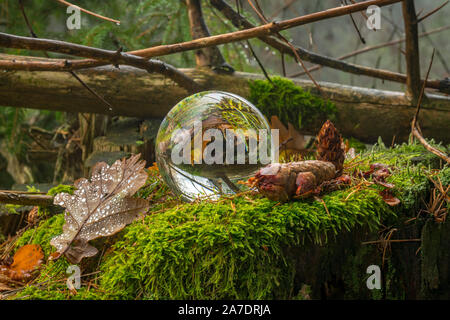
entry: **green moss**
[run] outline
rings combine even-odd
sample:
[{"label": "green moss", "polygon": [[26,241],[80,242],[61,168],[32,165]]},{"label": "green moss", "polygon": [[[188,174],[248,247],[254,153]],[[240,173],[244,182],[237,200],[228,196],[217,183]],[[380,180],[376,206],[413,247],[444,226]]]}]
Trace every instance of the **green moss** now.
[{"label": "green moss", "polygon": [[301,87],[296,85],[290,80],[284,79],[280,77],[272,77],[272,84],[267,80],[254,80],[249,83],[250,89],[250,94],[249,99],[264,115],[270,119],[270,117],[276,115],[284,124],[291,123],[297,128],[301,128],[306,125],[319,121],[325,121],[327,118],[333,120],[336,110],[335,105],[329,101],[325,101],[319,97],[312,94],[308,91],[304,91]]},{"label": "green moss", "polygon": [[22,207],[21,205],[7,204],[6,203],[3,207],[5,208],[7,213],[10,214],[15,214],[19,215],[20,213],[15,209],[18,209]]},{"label": "green moss", "polygon": [[46,256],[55,250],[50,244],[50,240],[54,237],[62,233],[62,227],[64,223],[64,214],[59,214],[42,221],[39,223],[38,227],[25,231],[23,235],[18,239],[15,245],[16,248],[19,248],[24,245],[29,244],[40,244]]},{"label": "green moss", "polygon": [[352,137],[349,138],[345,140],[349,141],[348,142],[350,148],[354,148],[356,152],[362,152],[366,150],[367,148],[365,144],[357,139]]},{"label": "green moss", "polygon": [[292,283],[292,263],[287,260],[283,252],[283,247],[301,245],[308,242],[324,244],[341,231],[351,229],[358,225],[366,225],[374,229],[378,227],[383,215],[394,214],[380,199],[375,190],[371,190],[343,202],[349,191],[342,191],[323,197],[330,214],[328,215],[323,204],[317,201],[296,202],[279,205],[266,199],[237,198],[233,199],[235,209],[230,205],[231,200],[224,200],[214,203],[207,202],[181,205],[159,214],[147,217],[143,222],[131,225],[126,230],[123,240],[116,243],[114,252],[108,256],[102,267],[104,274],[101,283],[103,289],[116,292],[120,298],[132,298],[140,292],[146,297],[161,299],[185,299],[189,298],[204,299],[244,299],[289,298],[290,287]]},{"label": "green moss", "polygon": [[[117,237],[117,241],[107,250],[102,258],[85,259],[90,262],[82,267],[83,273],[95,272],[99,263],[101,272],[96,282],[96,289],[84,287],[73,297],[64,284],[66,263],[64,258],[57,261],[57,268],[48,263],[45,267],[52,279],[59,279],[46,286],[29,286],[17,297],[46,299],[247,299],[298,298],[299,288],[295,288],[296,261],[286,252],[286,248],[307,248],[314,245],[332,250],[339,244],[336,239],[347,232],[363,229],[376,234],[382,225],[401,226],[421,203],[421,198],[432,187],[427,179],[433,159],[421,145],[404,145],[388,150],[378,145],[360,156],[357,170],[367,170],[371,163],[379,162],[391,165],[392,174],[387,181],[395,184],[394,192],[401,201],[399,206],[391,207],[384,203],[379,194],[381,187],[376,185],[367,186],[357,192],[352,189],[339,190],[322,196],[323,202],[312,199],[281,204],[253,195],[223,198],[216,202],[181,203],[174,197],[167,195],[168,191],[159,179],[156,170],[149,170],[149,179],[138,195],[149,198],[153,202],[150,214],[125,228]],[[381,298],[381,292],[361,292],[365,287],[367,260],[379,265],[380,259],[375,246],[361,247],[348,252],[342,277],[347,289],[346,297]],[[49,244],[50,239],[61,232],[63,216],[59,215],[42,222],[37,228],[25,232],[19,240],[17,246],[29,243],[40,243],[47,255],[54,250]],[[448,181],[450,169],[446,168],[440,174],[443,180]],[[45,275],[41,275],[37,283],[45,281]],[[412,162],[419,156],[421,161]],[[394,296],[402,297],[400,292]]]},{"label": "green moss", "polygon": [[59,185],[54,187],[50,189],[47,193],[47,195],[49,195],[53,196],[59,193],[64,193],[73,194],[74,190],[75,192],[75,187],[72,185],[65,185],[61,184]]}]

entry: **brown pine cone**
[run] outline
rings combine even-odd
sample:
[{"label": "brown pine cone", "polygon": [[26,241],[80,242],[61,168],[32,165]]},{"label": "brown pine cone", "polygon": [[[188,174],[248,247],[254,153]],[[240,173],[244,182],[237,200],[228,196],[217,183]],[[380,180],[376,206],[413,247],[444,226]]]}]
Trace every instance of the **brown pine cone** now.
[{"label": "brown pine cone", "polygon": [[336,168],[336,175],[340,175],[342,173],[345,156],[344,150],[342,146],[342,138],[340,134],[331,121],[327,120],[322,127],[317,137],[317,159],[319,160],[328,161],[334,164]]}]

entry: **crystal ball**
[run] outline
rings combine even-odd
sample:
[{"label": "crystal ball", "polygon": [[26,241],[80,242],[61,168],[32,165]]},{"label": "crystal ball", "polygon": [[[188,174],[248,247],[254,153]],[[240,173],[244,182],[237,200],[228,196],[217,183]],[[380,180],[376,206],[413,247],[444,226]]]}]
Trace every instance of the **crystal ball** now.
[{"label": "crystal ball", "polygon": [[246,186],[240,182],[245,181],[250,177],[255,174],[258,169],[273,161],[272,132],[266,119],[258,109],[245,99],[237,95],[219,91],[205,91],[190,96],[182,100],[172,108],[161,123],[156,140],[156,161],[164,182],[176,193],[188,202],[200,198],[210,198],[215,199],[224,194],[232,194],[245,190]]}]

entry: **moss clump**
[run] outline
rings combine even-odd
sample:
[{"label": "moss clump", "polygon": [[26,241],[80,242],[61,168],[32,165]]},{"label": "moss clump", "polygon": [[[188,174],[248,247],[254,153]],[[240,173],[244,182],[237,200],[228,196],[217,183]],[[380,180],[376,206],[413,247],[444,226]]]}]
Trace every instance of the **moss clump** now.
[{"label": "moss clump", "polygon": [[46,220],[41,221],[37,227],[26,231],[24,233],[17,241],[15,245],[16,248],[19,248],[24,245],[29,244],[39,244],[42,248],[47,257],[54,249],[50,244],[50,240],[54,237],[62,233],[62,227],[64,223],[64,214],[58,214]]},{"label": "moss clump", "polygon": [[249,99],[266,117],[277,116],[282,122],[286,124],[290,122],[299,129],[306,125],[312,124],[320,120],[322,122],[328,119],[333,120],[336,112],[336,107],[331,101],[325,101],[319,97],[312,94],[308,91],[304,91],[301,87],[296,85],[290,80],[284,79],[280,77],[272,77],[272,83],[267,80],[254,80],[249,83],[250,89],[250,94]]},{"label": "moss clump", "polygon": [[54,187],[50,189],[47,193],[47,195],[49,195],[53,196],[59,193],[64,193],[73,194],[74,190],[75,192],[75,187],[72,185],[65,185],[61,184],[59,185]]},{"label": "moss clump", "polygon": [[357,225],[366,225],[374,229],[378,227],[383,215],[394,214],[380,199],[374,189],[351,199],[347,202],[343,201],[350,191],[338,192],[323,198],[331,215],[328,215],[323,204],[317,201],[294,202],[280,205],[267,199],[237,198],[230,200],[221,200],[215,203],[207,202],[181,205],[158,214],[149,216],[142,222],[131,225],[127,228],[123,239],[115,244],[115,250],[107,258],[102,267],[104,274],[101,282],[102,288],[108,291],[115,291],[119,298],[130,299],[141,293],[145,298],[166,299],[244,299],[289,298],[293,274],[292,265],[283,255],[283,248],[287,246],[300,246],[306,242],[325,243],[339,232],[352,229]]},{"label": "moss clump", "polygon": [[352,137],[349,138],[344,140],[346,140],[345,142],[349,144],[347,145],[351,148],[354,148],[356,152],[362,152],[366,150],[367,149],[366,144],[365,144],[357,139]]}]

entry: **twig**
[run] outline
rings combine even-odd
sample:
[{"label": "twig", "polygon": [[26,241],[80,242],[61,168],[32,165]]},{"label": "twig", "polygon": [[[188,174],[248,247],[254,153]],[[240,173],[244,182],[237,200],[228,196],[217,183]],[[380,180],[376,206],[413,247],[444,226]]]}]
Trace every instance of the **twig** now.
[{"label": "twig", "polygon": [[107,101],[99,94],[85,83],[73,70],[70,70],[69,73],[86,89],[92,94],[105,104],[108,108],[109,111],[112,111],[113,109],[112,105]]},{"label": "twig", "polygon": [[257,62],[267,80],[271,83],[273,84],[273,83],[270,77],[264,67],[262,63],[254,51],[253,48],[248,40],[246,40],[247,45],[251,53]]},{"label": "twig", "polygon": [[32,37],[37,38],[38,38],[36,34],[35,34],[31,25],[25,12],[25,11],[22,0],[17,1],[19,2],[20,9],[21,11],[27,26],[30,32]]},{"label": "twig", "polygon": [[[57,40],[43,39],[38,39],[11,35],[4,33],[0,33],[0,46],[10,48],[48,51],[73,55],[95,59],[96,63],[117,65],[122,64],[132,66],[152,72],[156,72],[166,75],[180,85],[191,91],[198,91],[200,87],[196,82],[174,67],[158,60],[148,60],[144,58],[130,54],[124,53],[120,50],[114,51],[95,48],[71,43]],[[27,70],[36,70],[49,69],[53,71],[68,71],[73,70],[73,66],[77,61],[66,61],[63,65],[59,62],[25,61],[10,61],[0,60],[0,69],[19,70],[23,68]]]},{"label": "twig", "polygon": [[423,137],[417,129],[415,126],[412,130],[413,135],[423,144],[426,149],[439,157],[445,161],[449,164],[450,164],[450,157],[449,157],[443,152],[431,146]]},{"label": "twig", "polygon": [[[100,95],[94,90],[88,86],[85,82],[81,80],[77,74],[72,70],[71,70],[69,71],[68,71],[80,84],[92,94],[96,97],[107,106],[109,110],[112,110],[112,105],[108,102]],[[25,9],[23,5],[22,0],[19,0],[19,3],[21,11],[28,28],[30,33],[33,38],[38,38],[31,25],[26,14]],[[48,59],[49,57],[46,51],[43,52]]]},{"label": "twig", "polygon": [[[296,49],[285,37],[278,32],[276,32],[275,35],[287,44],[291,49],[294,54],[295,58],[297,61],[301,66],[311,80],[319,91],[320,93],[321,89],[320,85],[319,85],[308,71],[303,61],[299,55]],[[252,0],[248,0],[249,3],[254,10],[258,15],[263,22],[268,23],[268,22],[260,8],[258,3],[257,0],[255,0],[256,6],[254,5]]]},{"label": "twig", "polygon": [[118,25],[120,25],[120,21],[115,19],[109,18],[93,12],[72,4],[66,1],[62,0],[55,0],[58,2],[67,6],[71,6],[79,8],[80,10],[81,11],[98,18],[108,21],[116,23]]},{"label": "twig", "polygon": [[[422,87],[419,94],[416,110],[415,114],[412,121],[412,127],[414,128],[416,125],[418,118],[421,105],[424,94],[425,89],[425,85],[422,85]],[[426,78],[427,80],[430,73],[434,58],[435,51],[434,47],[433,50],[429,65],[426,76]]]},{"label": "twig", "polygon": [[[450,165],[450,157],[442,151],[430,145],[423,137],[420,132],[420,128],[418,125],[418,118],[423,97],[425,89],[425,85],[423,85],[419,96],[416,110],[415,114],[411,123],[411,129],[412,135],[416,137],[424,146],[427,150],[431,152],[447,162]],[[426,78],[427,79],[429,75],[433,61],[434,57],[435,49],[433,49],[431,60],[427,71]]]},{"label": "twig", "polygon": [[417,24],[419,23],[430,16],[438,11],[447,5],[450,1],[450,0],[448,0],[440,6],[426,14],[422,17],[418,18],[416,22]]},{"label": "twig", "polygon": [[284,53],[281,53],[281,59],[282,71],[283,77],[286,77],[286,67]]},{"label": "twig", "polygon": [[[439,49],[436,49],[436,56],[439,60],[444,68],[446,73],[450,75],[450,69],[447,63],[447,57],[443,57]],[[435,48],[437,47],[431,37],[430,37],[428,33],[425,37],[425,39],[429,42],[430,46]],[[421,26],[423,33],[427,33],[425,27],[423,23]],[[446,50],[443,51],[446,52]],[[420,33],[419,36],[420,38]]]},{"label": "twig", "polygon": [[[349,14],[351,20],[355,30],[356,30],[357,33],[360,40],[363,44],[366,44],[366,42],[359,29],[352,15],[353,14]],[[343,5],[347,5],[347,1],[345,0],[340,0],[341,4]]]},{"label": "twig", "polygon": [[371,244],[375,244],[384,243],[382,244],[389,243],[395,243],[414,242],[419,242],[422,240],[419,238],[416,238],[412,239],[392,239],[388,240],[384,239],[372,241],[363,242],[360,244],[364,245]]},{"label": "twig", "polygon": [[[386,42],[376,45],[372,46],[368,46],[341,56],[336,59],[343,60],[357,55],[378,49],[402,43],[405,41],[405,38],[395,40]],[[427,32],[420,33],[418,36],[419,38],[450,29],[450,25],[441,27],[431,30]],[[321,69],[322,67],[321,65],[317,65],[310,68],[308,72],[312,72]],[[300,73],[293,74],[289,76],[294,77],[300,76],[306,74],[304,71]]]}]

